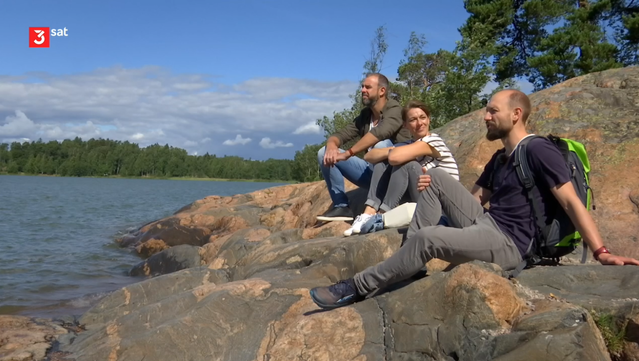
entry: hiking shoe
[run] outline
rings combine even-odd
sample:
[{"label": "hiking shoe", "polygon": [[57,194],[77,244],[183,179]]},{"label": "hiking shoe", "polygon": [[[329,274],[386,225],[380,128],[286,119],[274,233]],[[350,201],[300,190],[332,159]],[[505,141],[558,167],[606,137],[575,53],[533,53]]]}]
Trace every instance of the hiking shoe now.
[{"label": "hiking shoe", "polygon": [[328,309],[336,308],[352,304],[364,298],[358,294],[353,279],[352,279],[343,280],[330,286],[314,288],[310,290],[310,295],[313,301],[321,308]]},{"label": "hiking shoe", "polygon": [[358,215],[350,228],[345,231],[344,232],[344,236],[349,236],[353,234],[353,233],[358,234],[361,232],[362,227],[367,221],[373,217],[373,215],[371,215],[363,213],[363,214]]},{"label": "hiking shoe", "polygon": [[330,209],[323,214],[319,216],[317,216],[317,220],[324,221],[349,221],[353,220],[353,213],[349,207],[335,207]]}]

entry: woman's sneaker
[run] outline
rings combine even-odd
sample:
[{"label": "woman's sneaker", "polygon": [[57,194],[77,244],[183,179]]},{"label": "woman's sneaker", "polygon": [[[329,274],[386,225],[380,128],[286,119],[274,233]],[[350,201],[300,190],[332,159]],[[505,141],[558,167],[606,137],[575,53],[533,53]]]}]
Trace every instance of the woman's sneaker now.
[{"label": "woman's sneaker", "polygon": [[356,218],[351,227],[345,231],[344,232],[344,236],[350,236],[355,233],[355,234],[359,234],[361,231],[362,227],[367,221],[373,217],[373,215],[365,214],[361,214],[356,217]]}]

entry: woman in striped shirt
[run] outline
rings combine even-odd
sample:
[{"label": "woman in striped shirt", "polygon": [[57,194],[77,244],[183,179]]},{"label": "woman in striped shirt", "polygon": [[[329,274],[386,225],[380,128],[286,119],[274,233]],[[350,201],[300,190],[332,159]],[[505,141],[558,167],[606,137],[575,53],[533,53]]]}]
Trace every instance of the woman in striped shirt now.
[{"label": "woman in striped shirt", "polygon": [[406,143],[399,143],[392,147],[373,149],[367,153],[364,159],[370,163],[375,164],[364,213],[356,217],[351,227],[343,233],[347,236],[361,232],[361,227],[373,216],[378,213],[383,213],[392,209],[398,205],[407,191],[411,201],[416,202],[418,197],[417,182],[420,175],[432,168],[439,167],[448,172],[454,179],[459,180],[459,171],[455,160],[451,152],[439,135],[430,132],[430,112],[424,103],[417,101],[410,101],[402,110],[404,125],[412,134],[413,140]]}]

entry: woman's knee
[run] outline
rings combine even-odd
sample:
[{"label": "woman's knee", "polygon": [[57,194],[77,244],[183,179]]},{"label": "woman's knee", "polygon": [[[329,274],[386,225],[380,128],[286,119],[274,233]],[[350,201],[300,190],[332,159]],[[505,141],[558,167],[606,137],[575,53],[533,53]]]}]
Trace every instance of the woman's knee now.
[{"label": "woman's knee", "polygon": [[429,175],[431,177],[431,181],[439,180],[443,179],[448,180],[448,177],[449,178],[453,179],[449,173],[442,169],[438,167],[436,167],[428,170],[425,174]]},{"label": "woman's knee", "polygon": [[385,148],[392,147],[393,145],[392,141],[388,139],[386,139],[380,141],[373,146],[373,148],[377,149],[378,148]]},{"label": "woman's knee", "polygon": [[393,172],[401,171],[406,172],[421,172],[422,168],[421,164],[416,161],[409,161],[409,162],[399,165],[393,166]]}]

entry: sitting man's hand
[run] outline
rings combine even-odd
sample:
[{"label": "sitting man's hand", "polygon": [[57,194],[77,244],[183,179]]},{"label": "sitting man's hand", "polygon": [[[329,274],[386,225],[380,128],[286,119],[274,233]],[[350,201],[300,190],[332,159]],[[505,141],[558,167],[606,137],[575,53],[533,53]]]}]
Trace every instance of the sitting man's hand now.
[{"label": "sitting man's hand", "polygon": [[599,262],[603,265],[639,265],[639,260],[627,257],[619,256],[614,255],[609,253],[599,255]]},{"label": "sitting man's hand", "polygon": [[351,157],[350,156],[349,153],[345,152],[341,152],[340,154],[339,152],[335,158],[335,163],[346,160]]},{"label": "sitting man's hand", "polygon": [[420,192],[424,190],[429,186],[431,182],[431,178],[430,175],[425,174],[427,170],[426,167],[422,167],[422,170],[424,174],[419,176],[419,179],[417,183],[417,187]]},{"label": "sitting man's hand", "polygon": [[325,151],[324,158],[323,162],[325,166],[333,166],[337,161],[337,157],[340,153],[339,154],[339,149],[336,147],[328,147]]}]

